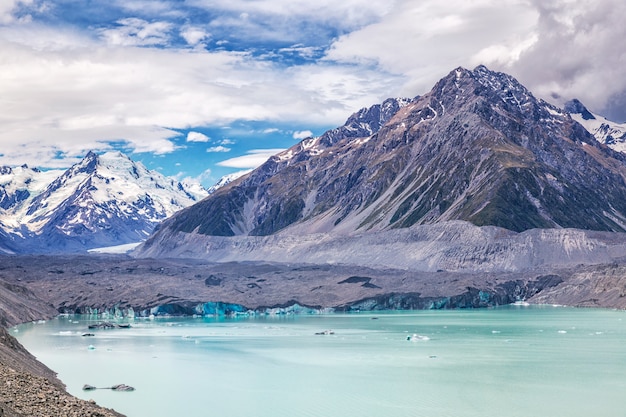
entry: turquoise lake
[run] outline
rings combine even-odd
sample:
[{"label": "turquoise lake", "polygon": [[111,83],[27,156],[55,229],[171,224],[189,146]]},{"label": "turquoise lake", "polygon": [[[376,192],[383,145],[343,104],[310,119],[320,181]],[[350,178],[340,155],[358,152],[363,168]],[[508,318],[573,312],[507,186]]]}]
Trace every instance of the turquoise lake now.
[{"label": "turquoise lake", "polygon": [[[394,417],[585,416],[626,416],[626,312],[546,306],[508,306],[495,309],[279,316],[240,318],[168,318],[124,320],[132,326],[128,329],[88,330],[87,326],[100,320],[92,316],[72,316],[14,327],[11,331],[30,352],[56,372],[72,394],[133,417],[184,416],[200,415],[246,417],[314,416],[319,417]],[[83,384],[105,387],[121,383],[137,388],[132,392],[115,392],[110,390],[82,391]],[[81,336],[87,332],[96,334],[92,337]]]}]

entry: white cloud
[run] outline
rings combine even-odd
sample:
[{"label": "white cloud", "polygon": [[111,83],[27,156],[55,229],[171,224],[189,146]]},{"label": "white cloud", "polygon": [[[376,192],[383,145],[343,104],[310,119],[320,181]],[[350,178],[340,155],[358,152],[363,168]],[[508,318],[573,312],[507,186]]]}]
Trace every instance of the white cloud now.
[{"label": "white cloud", "polygon": [[199,132],[191,131],[187,133],[186,141],[189,142],[209,142],[210,138],[207,136]]},{"label": "white cloud", "polygon": [[0,2],[0,23],[5,24],[13,22],[15,19],[13,13],[15,6],[21,1],[17,0],[4,0]]},{"label": "white cloud", "polygon": [[[225,51],[205,52],[156,48],[103,46],[69,31],[55,37],[47,35],[51,29],[29,26],[33,31],[0,29],[0,87],[2,126],[0,141],[3,145],[3,154],[10,154],[17,144],[34,143],[62,150],[78,147],[88,150],[98,145],[101,150],[109,141],[125,142],[131,151],[166,153],[177,149],[172,141],[179,133],[159,126],[183,129],[193,126],[224,125],[235,120],[298,121],[309,124],[339,124],[355,109],[377,102],[390,83],[373,70],[356,71],[352,68],[327,64],[282,68],[269,62],[260,62],[246,54]],[[0,163],[8,163],[7,157],[0,157]],[[50,44],[45,39],[59,39]],[[51,164],[58,161],[42,161]]]},{"label": "white cloud", "polygon": [[110,0],[117,7],[125,11],[130,12],[134,15],[140,13],[144,15],[149,15],[162,17],[186,17],[186,13],[181,10],[177,10],[175,1],[165,0],[114,0]]},{"label": "white cloud", "polygon": [[19,17],[15,16],[15,13],[20,7],[24,7],[28,10],[34,9],[32,11],[45,12],[49,5],[45,2],[38,5],[32,0],[0,0],[0,24],[23,23],[27,23],[32,20],[32,16],[27,13]]},{"label": "white cloud", "polygon": [[252,169],[261,165],[265,162],[272,156],[283,151],[285,149],[259,149],[248,151],[246,155],[241,156],[225,160],[217,163],[218,166],[242,169]]},{"label": "white cloud", "polygon": [[340,37],[333,45],[326,58],[338,62],[374,66],[394,74],[401,74],[406,81],[395,89],[395,95],[412,96],[427,92],[437,80],[459,65],[471,67],[476,64],[471,60],[475,54],[493,45],[510,42],[529,32],[538,17],[536,11],[523,0],[505,0],[501,1],[479,0],[470,2],[463,0],[451,0],[444,2],[433,0],[419,1],[403,0],[397,2],[394,8],[377,22]]},{"label": "white cloud", "polygon": [[286,48],[282,48],[278,51],[283,54],[286,53],[293,54],[305,58],[309,58],[309,59],[314,57],[321,52],[323,52],[323,48],[317,47],[308,46],[300,45],[293,45],[292,47]]},{"label": "white cloud", "polygon": [[264,129],[263,132],[264,134],[268,134],[275,133],[281,131],[277,128],[266,128],[268,129]]},{"label": "white cloud", "polygon": [[307,130],[303,131],[297,131],[293,133],[292,138],[300,140],[305,139],[313,136],[313,132],[310,131],[310,130]]},{"label": "white cloud", "polygon": [[217,146],[207,148],[206,152],[212,153],[229,152],[232,150],[230,148],[219,145]]},{"label": "white cloud", "polygon": [[190,46],[196,46],[200,45],[204,41],[209,39],[211,35],[206,31],[202,28],[196,26],[192,26],[186,25],[181,30],[180,34]]},{"label": "white cloud", "polygon": [[117,21],[118,26],[114,28],[107,28],[99,30],[100,35],[108,44],[118,46],[144,46],[167,45],[170,37],[169,33],[172,28],[172,23],[160,21],[154,22],[148,22],[142,19],[136,18],[125,18]]},{"label": "white cloud", "polygon": [[613,115],[621,121],[626,120],[626,105],[612,109],[608,106],[614,104],[611,99],[626,92],[626,78],[623,71],[626,66],[626,54],[623,47],[626,36],[626,26],[623,22],[623,17],[626,13],[626,3],[621,0],[572,0],[548,1],[532,0],[532,4],[539,13],[539,19],[535,31],[537,40],[532,46],[521,53],[517,61],[503,68],[515,75],[533,91],[540,96],[549,97],[554,92],[565,99],[578,98],[594,111]]},{"label": "white cloud", "polygon": [[180,182],[186,185],[199,184],[203,184],[207,182],[212,183],[212,169],[207,169],[196,176],[186,176],[186,174],[182,172],[178,173],[175,177],[179,179]]},{"label": "white cloud", "polygon": [[309,23],[322,22],[344,31],[353,29],[375,21],[380,17],[395,7],[396,0],[380,1],[348,0],[338,2],[334,0],[318,0],[313,2],[309,0],[259,0],[255,1],[241,0],[187,0],[190,5],[214,11],[220,10],[222,15],[229,15],[238,18],[238,22],[232,20],[220,19],[214,24],[221,25],[235,25],[240,26],[247,23],[261,23],[265,26],[273,28],[275,34],[293,36],[293,33],[289,34],[289,29],[302,22],[307,22],[310,30],[315,30],[316,25]]},{"label": "white cloud", "polygon": [[223,138],[219,143],[222,145],[231,145],[235,143],[235,141],[227,138]]}]

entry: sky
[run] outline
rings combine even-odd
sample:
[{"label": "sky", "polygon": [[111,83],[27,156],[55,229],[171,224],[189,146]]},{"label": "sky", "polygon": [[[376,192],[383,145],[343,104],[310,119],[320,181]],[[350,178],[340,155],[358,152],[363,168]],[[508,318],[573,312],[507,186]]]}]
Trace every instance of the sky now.
[{"label": "sky", "polygon": [[435,83],[459,65],[471,69],[480,64],[513,75],[537,96],[557,105],[577,97],[592,111],[618,122],[626,121],[626,24],[626,2],[620,0],[240,0],[0,0],[0,165],[27,165],[42,168],[66,168],[79,161],[90,149],[99,153],[118,149],[152,169],[180,179],[194,179],[209,187],[223,175],[256,167],[274,153],[342,124],[354,112],[392,97],[413,97],[427,93]]}]

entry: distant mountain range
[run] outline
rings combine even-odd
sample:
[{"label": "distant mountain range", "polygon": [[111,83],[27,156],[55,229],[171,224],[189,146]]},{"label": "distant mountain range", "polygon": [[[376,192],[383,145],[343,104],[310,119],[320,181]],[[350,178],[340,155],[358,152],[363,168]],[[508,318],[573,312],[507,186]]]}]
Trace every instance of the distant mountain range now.
[{"label": "distant mountain range", "polygon": [[201,200],[209,194],[198,184],[185,184],[148,169],[119,152],[112,152],[101,155],[89,152],[81,162],[64,171],[43,171],[26,167],[0,167],[0,250],[7,253],[84,251],[92,248],[138,242],[146,238],[161,221],[181,209]]},{"label": "distant mountain range", "polygon": [[[282,252],[278,258],[291,261],[290,252],[303,262],[315,252],[318,245],[341,241],[352,256],[357,249],[344,240],[353,235],[370,242],[360,247],[371,251],[392,241],[402,254],[400,230],[423,227],[438,224],[443,237],[486,235],[482,231],[455,233],[461,220],[471,228],[494,226],[504,231],[500,234],[489,232],[490,239],[486,244],[497,255],[499,237],[534,229],[564,229],[550,238],[555,253],[567,253],[566,245],[579,247],[589,240],[586,233],[567,234],[569,229],[617,232],[626,232],[626,156],[610,148],[620,143],[619,125],[606,122],[613,133],[603,136],[604,129],[592,129],[588,120],[594,120],[582,105],[561,109],[537,98],[513,77],[480,66],[473,70],[457,68],[437,83],[428,94],[412,99],[393,99],[353,114],[344,125],[315,138],[310,138],[273,157],[251,173],[218,190],[210,197],[179,212],[164,222],[137,252],[136,256],[161,256],[166,253],[210,259],[230,253],[230,260],[268,259],[268,252]],[[451,242],[466,247],[465,257],[476,253],[475,243],[451,240],[439,248],[444,252]],[[523,234],[530,244],[546,235]],[[340,257],[335,261],[344,262],[351,257]],[[575,119],[587,122],[587,129]]]}]

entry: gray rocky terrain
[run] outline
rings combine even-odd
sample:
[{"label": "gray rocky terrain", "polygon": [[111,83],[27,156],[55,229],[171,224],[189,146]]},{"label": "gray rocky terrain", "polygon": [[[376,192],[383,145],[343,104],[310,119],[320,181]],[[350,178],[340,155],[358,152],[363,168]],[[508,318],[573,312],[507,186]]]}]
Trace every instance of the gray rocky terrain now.
[{"label": "gray rocky terrain", "polygon": [[52,371],[39,362],[16,341],[4,328],[0,326],[0,417],[25,417],[29,416],[46,417],[124,417],[112,410],[100,407],[92,401],[80,400],[68,394],[63,385]]},{"label": "gray rocky terrain", "polygon": [[[488,307],[520,301],[578,306],[592,306],[612,308],[626,308],[626,262],[616,259],[610,262],[592,264],[546,265],[524,270],[457,271],[404,269],[333,264],[275,263],[265,262],[232,262],[218,263],[199,260],[165,259],[135,259],[124,256],[91,256],[78,257],[14,256],[3,258],[0,274],[0,303],[5,311],[12,311],[5,321],[6,325],[66,313],[110,312],[127,315],[171,314],[175,315],[213,313],[202,309],[213,303],[222,303],[225,309],[253,310],[261,313],[270,309],[289,307],[296,304],[316,309],[406,309]],[[21,293],[29,295],[28,302],[15,302]]]}]

